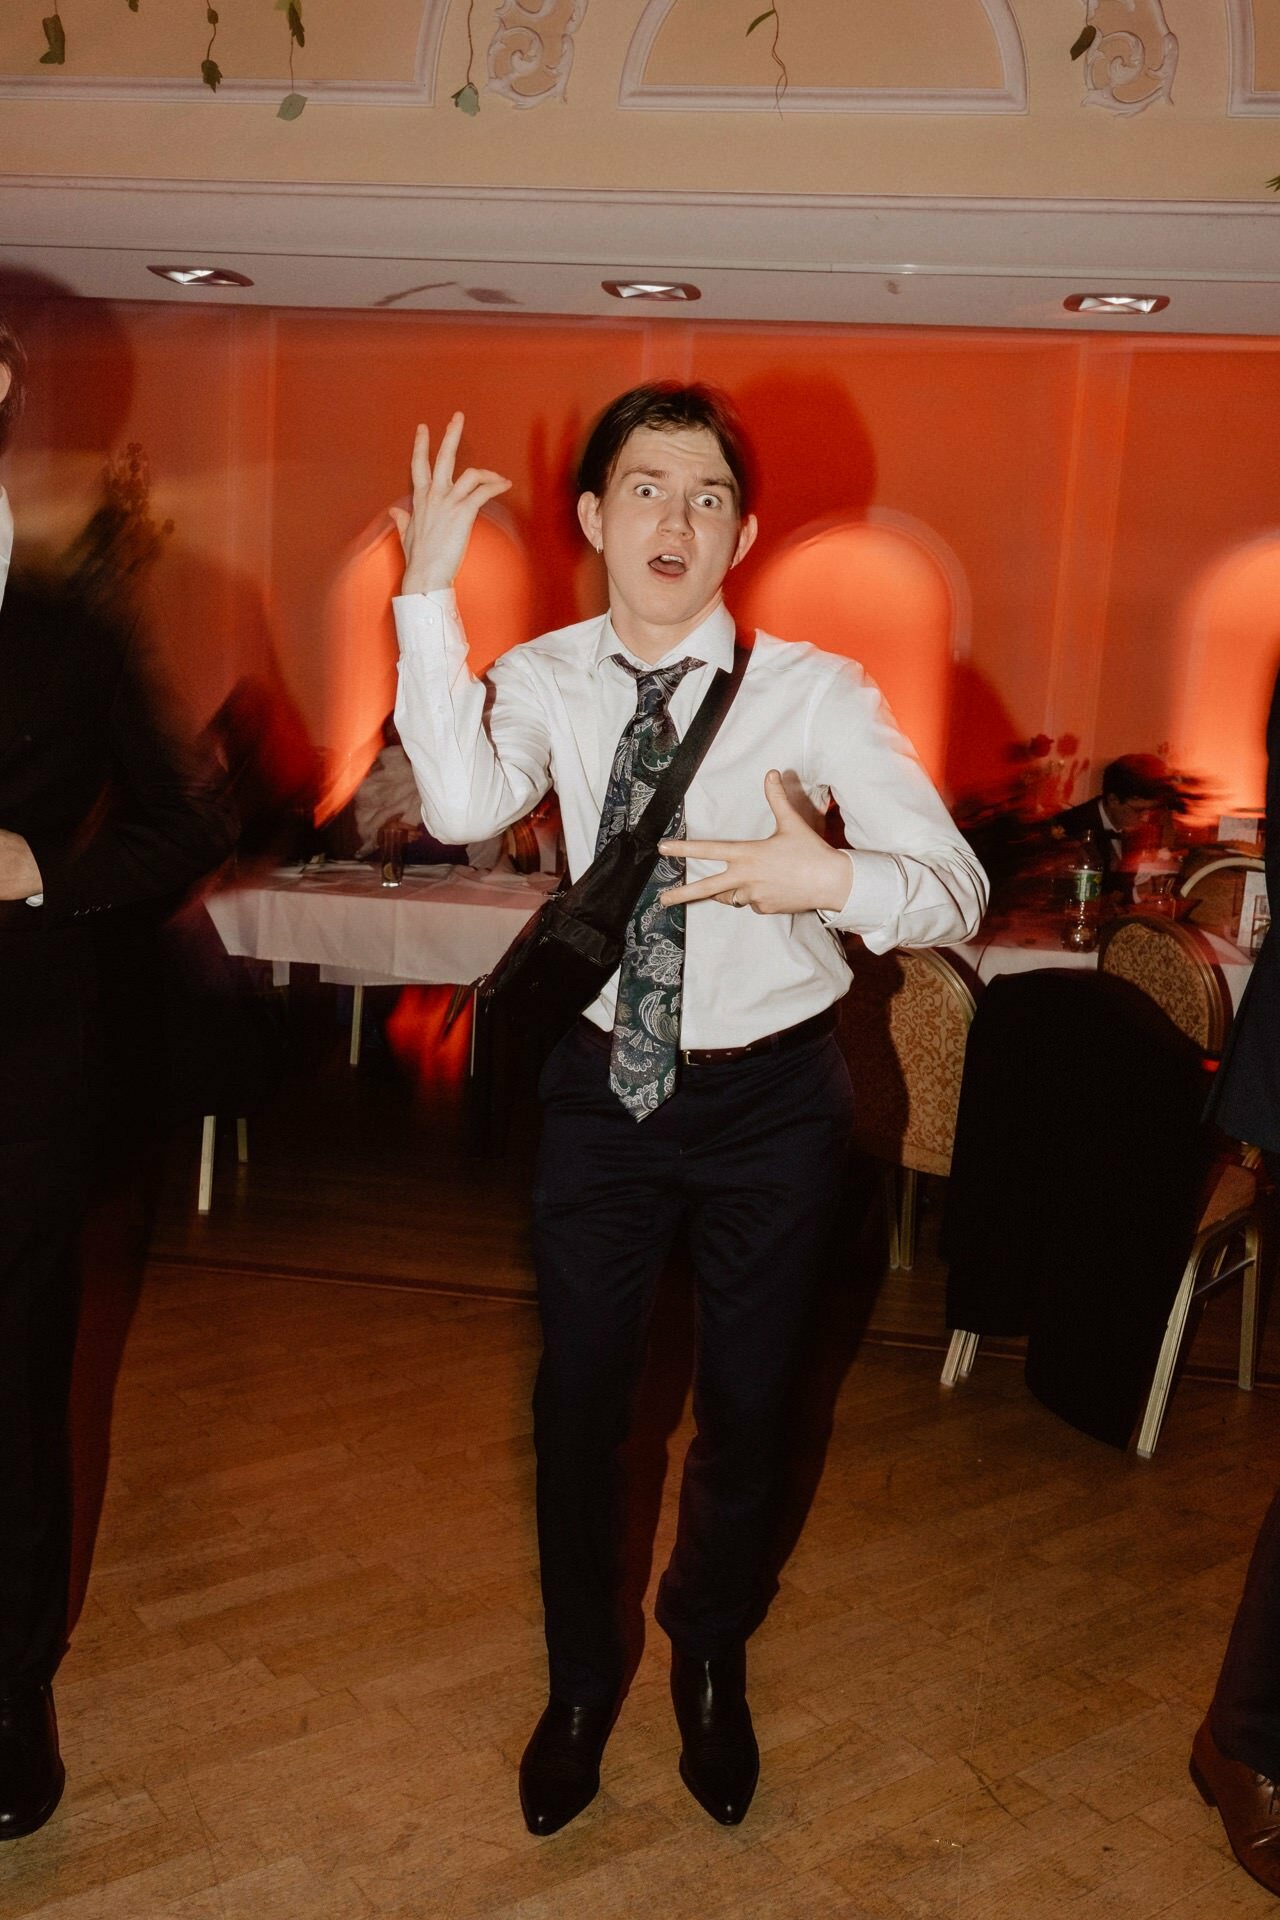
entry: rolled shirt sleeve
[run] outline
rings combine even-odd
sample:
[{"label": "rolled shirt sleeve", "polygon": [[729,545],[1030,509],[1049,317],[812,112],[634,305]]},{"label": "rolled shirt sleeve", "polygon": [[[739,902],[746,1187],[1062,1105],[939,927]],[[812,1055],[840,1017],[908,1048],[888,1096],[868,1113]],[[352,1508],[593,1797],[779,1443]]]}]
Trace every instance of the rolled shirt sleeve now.
[{"label": "rolled shirt sleeve", "polygon": [[872,952],[945,944],[973,937],[985,910],[988,890],[985,872],[953,821],[909,741],[896,724],[878,688],[854,662],[839,661],[810,706],[806,752],[806,786],[827,788],[839,804],[851,850],[852,885],[840,911],[823,911],[822,918],[837,931],[857,933]]}]

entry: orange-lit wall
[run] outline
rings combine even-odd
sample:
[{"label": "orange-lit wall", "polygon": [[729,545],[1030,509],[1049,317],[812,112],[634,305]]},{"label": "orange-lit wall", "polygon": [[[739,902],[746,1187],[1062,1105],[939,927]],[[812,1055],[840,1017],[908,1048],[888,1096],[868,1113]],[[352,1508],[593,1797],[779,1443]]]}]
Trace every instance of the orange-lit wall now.
[{"label": "orange-lit wall", "polygon": [[[159,306],[116,309],[128,371],[114,416],[93,429],[147,447],[158,510],[177,526],[154,583],[157,620],[194,707],[207,712],[240,671],[273,661],[336,766],[355,767],[390,685],[389,636],[368,581],[352,586],[352,569],[375,545],[383,507],[403,494],[413,422],[467,408],[467,457],[508,472],[515,483],[488,543],[495,560],[463,584],[477,640],[487,654],[525,632],[580,617],[602,604],[602,574],[577,533],[565,484],[573,448],[592,413],[613,393],[647,375],[710,378],[735,392],[756,434],[764,470],[761,540],[736,579],[740,607],[801,638],[862,650],[952,791],[993,778],[1008,740],[1075,732],[1094,761],[1164,743],[1241,803],[1259,798],[1265,693],[1280,644],[1280,508],[1273,450],[1280,396],[1280,343],[702,325],[620,319],[616,324]],[[59,398],[37,391],[21,448],[5,467],[19,517],[57,480],[49,439],[65,452],[91,315],[69,302],[39,320],[49,363],[59,368]],[[829,551],[836,608],[824,622],[820,528],[863,529]]]}]

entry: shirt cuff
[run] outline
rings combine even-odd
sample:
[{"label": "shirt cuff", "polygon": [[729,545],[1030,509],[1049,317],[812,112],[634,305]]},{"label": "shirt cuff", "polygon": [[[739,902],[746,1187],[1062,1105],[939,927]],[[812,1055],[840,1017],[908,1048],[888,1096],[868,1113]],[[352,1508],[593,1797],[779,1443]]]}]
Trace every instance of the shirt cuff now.
[{"label": "shirt cuff", "polygon": [[902,872],[897,858],[891,854],[859,849],[854,852],[841,848],[849,860],[852,872],[851,889],[843,906],[839,911],[821,910],[819,915],[825,923],[842,932],[853,932],[865,937],[894,923],[902,910],[903,896]]},{"label": "shirt cuff", "polygon": [[438,634],[450,620],[457,621],[459,617],[455,593],[451,587],[424,593],[393,596],[392,606],[397,635],[402,649],[426,642]]}]

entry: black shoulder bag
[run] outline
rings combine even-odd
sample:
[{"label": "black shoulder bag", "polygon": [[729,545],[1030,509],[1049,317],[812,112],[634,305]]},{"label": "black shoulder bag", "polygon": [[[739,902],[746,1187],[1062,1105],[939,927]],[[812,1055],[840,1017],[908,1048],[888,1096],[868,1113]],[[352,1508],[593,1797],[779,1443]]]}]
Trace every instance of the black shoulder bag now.
[{"label": "black shoulder bag", "polygon": [[564,882],[525,926],[492,970],[476,984],[481,1011],[501,1009],[537,1028],[546,1039],[558,1038],[586,1008],[620,965],[629,923],[658,858],[658,843],[666,834],[687,789],[735,697],[750,658],[750,644],[737,635],[732,670],[720,669],[638,821],[609,841],[575,883]]}]

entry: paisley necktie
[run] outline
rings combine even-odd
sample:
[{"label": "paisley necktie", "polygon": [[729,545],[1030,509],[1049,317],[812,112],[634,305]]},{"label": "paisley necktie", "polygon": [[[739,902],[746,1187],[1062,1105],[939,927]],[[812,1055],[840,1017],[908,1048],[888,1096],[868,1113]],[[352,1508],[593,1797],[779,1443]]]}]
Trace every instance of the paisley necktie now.
[{"label": "paisley necktie", "polygon": [[[656,1110],[675,1091],[685,937],[685,906],[662,907],[659,893],[684,881],[684,861],[660,856],[629,923],[619,979],[610,1064],[610,1088],[637,1122]],[[686,673],[703,662],[689,658],[647,673],[617,654],[610,657],[637,682],[637,709],[622,731],[615,751],[597,841],[597,852],[627,826],[636,824],[680,742],[667,703]],[[680,837],[684,829],[683,803],[667,830],[672,837]]]}]

